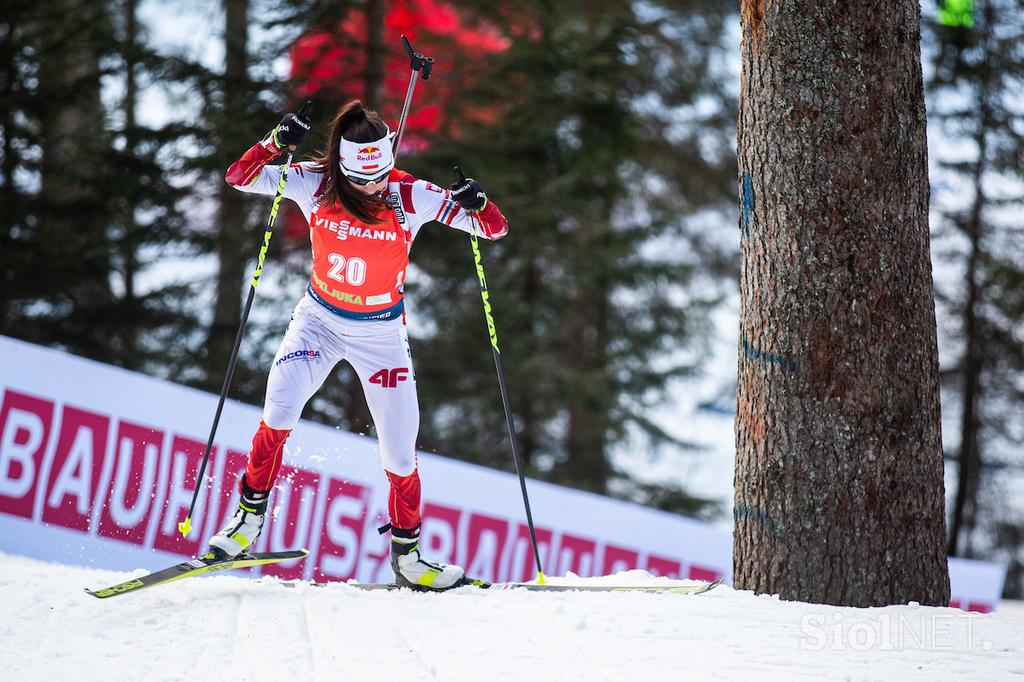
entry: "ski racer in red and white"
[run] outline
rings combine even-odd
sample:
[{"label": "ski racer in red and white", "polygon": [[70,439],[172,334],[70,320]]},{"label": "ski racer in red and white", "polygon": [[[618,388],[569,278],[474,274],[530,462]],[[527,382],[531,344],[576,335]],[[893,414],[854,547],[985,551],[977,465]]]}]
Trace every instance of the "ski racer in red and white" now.
[{"label": "ski racer in red and white", "polygon": [[[412,243],[425,224],[435,222],[470,233],[474,226],[485,239],[500,239],[508,233],[508,222],[475,181],[444,189],[395,168],[390,129],[380,117],[357,100],[343,105],[333,120],[327,151],[315,159],[291,165],[283,194],[300,208],[309,226],[312,254],[311,275],[307,290],[294,309],[290,323],[270,369],[262,419],[252,441],[246,470],[239,480],[241,495],[237,513],[210,541],[211,550],[219,557],[237,556],[255,541],[264,526],[269,495],[281,467],[285,441],[298,422],[303,408],[342,359],[348,361],[358,374],[378,435],[383,466],[390,488],[388,507],[392,565],[398,585],[442,591],[465,581],[463,568],[424,559],[418,545],[421,491],[416,450],[419,416],[415,378],[406,328],[404,285]],[[312,125],[302,114],[288,114],[265,139],[248,150],[226,173],[227,182],[241,191],[274,196],[279,184],[282,166],[267,165],[287,148],[299,144]]]}]

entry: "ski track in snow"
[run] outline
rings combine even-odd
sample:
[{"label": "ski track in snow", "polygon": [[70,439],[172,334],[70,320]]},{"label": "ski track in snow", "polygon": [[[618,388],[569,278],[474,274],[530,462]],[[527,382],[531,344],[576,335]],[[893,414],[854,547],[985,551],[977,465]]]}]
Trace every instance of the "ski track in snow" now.
[{"label": "ski track in snow", "polygon": [[[617,682],[635,680],[987,680],[1024,679],[1024,605],[1007,603],[1001,613],[982,615],[912,605],[871,609],[852,609],[782,601],[722,587],[703,595],[572,593],[462,590],[446,594],[356,591],[343,585],[285,587],[272,580],[222,575],[190,579],[104,600],[89,596],[81,588],[105,586],[145,572],[122,573],[65,566],[0,554],[0,676],[3,680],[170,681],[212,678],[253,682],[292,680],[425,680],[445,682],[492,680]],[[664,582],[640,571],[611,577],[573,581],[631,584]]]}]

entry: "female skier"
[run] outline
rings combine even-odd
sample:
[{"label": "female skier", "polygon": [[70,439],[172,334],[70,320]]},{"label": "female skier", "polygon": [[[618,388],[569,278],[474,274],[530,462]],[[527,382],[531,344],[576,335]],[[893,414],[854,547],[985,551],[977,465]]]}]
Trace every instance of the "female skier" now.
[{"label": "female skier", "polygon": [[[390,487],[388,507],[391,537],[391,563],[398,584],[421,589],[444,590],[464,581],[464,569],[427,560],[421,557],[417,543],[420,527],[420,486],[415,449],[419,418],[415,381],[405,325],[403,290],[411,245],[421,227],[433,220],[469,233],[473,218],[485,239],[499,239],[507,234],[509,223],[474,180],[446,190],[395,168],[390,130],[379,116],[356,99],[341,108],[334,119],[327,151],[312,161],[291,164],[283,194],[300,208],[309,225],[312,251],[311,281],[296,307],[270,370],[263,414],[240,483],[240,506],[229,523],[209,541],[216,556],[235,556],[251,545],[262,531],[270,492],[281,465],[284,442],[299,420],[303,407],[341,359],[350,362],[359,377],[378,435],[383,465]],[[228,169],[225,181],[241,191],[274,196],[280,181],[281,166],[266,165],[287,147],[299,146],[311,124],[302,114],[287,114],[279,125]]]}]

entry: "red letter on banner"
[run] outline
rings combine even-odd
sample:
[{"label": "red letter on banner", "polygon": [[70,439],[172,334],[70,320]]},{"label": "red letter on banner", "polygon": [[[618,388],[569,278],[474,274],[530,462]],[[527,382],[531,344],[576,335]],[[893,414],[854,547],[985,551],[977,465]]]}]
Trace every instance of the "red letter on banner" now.
[{"label": "red letter on banner", "polygon": [[[528,525],[519,523],[512,546],[508,580],[516,582],[534,580],[537,576],[537,568]],[[547,565],[549,559],[552,534],[550,530],[535,527],[539,553],[547,571],[551,573],[552,567]]]},{"label": "red letter on banner", "polygon": [[722,577],[721,573],[713,569],[704,567],[696,564],[692,564],[689,569],[688,576],[689,579],[713,582]]},{"label": "red letter on banner", "polygon": [[364,521],[368,508],[369,491],[366,487],[330,478],[326,490],[327,500],[325,517],[320,537],[318,562],[313,574],[313,580],[320,581],[348,580],[356,577],[359,566],[359,558],[363,537]]},{"label": "red letter on banner", "polygon": [[444,563],[459,563],[456,559],[456,544],[461,514],[461,510],[432,503],[425,503],[424,508],[421,533],[419,541],[423,551],[423,555]]},{"label": "red letter on banner", "polygon": [[638,552],[608,544],[605,547],[602,569],[602,575],[610,575],[622,571],[632,570],[638,568],[639,557]]},{"label": "red letter on banner", "polygon": [[59,438],[47,485],[42,517],[44,522],[88,532],[93,503],[98,494],[99,482],[106,456],[110,417],[69,406],[63,408]]},{"label": "red letter on banner", "polygon": [[[194,514],[195,527],[186,539],[177,530],[177,523],[186,517],[196,486],[196,479],[205,449],[205,443],[175,434],[171,445],[166,497],[154,542],[154,549],[190,556],[197,555],[208,538],[202,536],[202,520],[206,511],[206,502],[209,496],[209,484],[199,493]],[[213,471],[213,461],[217,451],[214,447],[207,472]]]},{"label": "red letter on banner", "polygon": [[7,389],[0,411],[0,512],[28,518],[32,517],[37,480],[51,429],[54,407],[52,402]]},{"label": "red letter on banner", "polygon": [[646,569],[654,575],[677,579],[681,577],[681,561],[657,556],[652,554],[648,556]]},{"label": "red letter on banner", "polygon": [[144,544],[148,522],[151,517],[163,437],[163,431],[123,421],[119,425],[114,448],[114,470],[98,530],[99,535],[114,538],[135,544]]},{"label": "red letter on banner", "polygon": [[596,541],[566,534],[562,535],[558,555],[558,564],[555,575],[563,575],[570,571],[581,577],[591,577],[595,568]]},{"label": "red letter on banner", "polygon": [[[281,551],[307,548],[311,539],[311,529],[320,475],[314,472],[288,466],[283,466],[271,497],[264,534],[269,533],[269,551]],[[276,576],[282,579],[299,579],[303,578],[304,562],[299,560],[263,566],[263,574]]]},{"label": "red letter on banner", "polygon": [[501,556],[509,533],[509,525],[506,520],[477,513],[472,513],[469,520],[466,568],[467,574],[475,578],[481,578],[492,582],[498,580]]}]

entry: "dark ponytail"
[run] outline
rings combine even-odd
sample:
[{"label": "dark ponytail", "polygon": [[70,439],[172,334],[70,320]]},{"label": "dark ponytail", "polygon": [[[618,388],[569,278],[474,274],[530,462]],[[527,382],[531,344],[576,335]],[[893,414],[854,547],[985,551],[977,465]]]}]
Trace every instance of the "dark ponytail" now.
[{"label": "dark ponytail", "polygon": [[379,197],[365,195],[352,187],[340,169],[340,143],[342,137],[353,142],[372,142],[380,139],[386,134],[387,126],[376,112],[365,108],[360,100],[353,100],[343,106],[338,112],[333,121],[327,149],[313,158],[317,171],[325,173],[327,180],[319,200],[323,204],[337,203],[364,223],[376,224],[384,221],[380,214],[382,209],[387,209],[387,203]]}]

